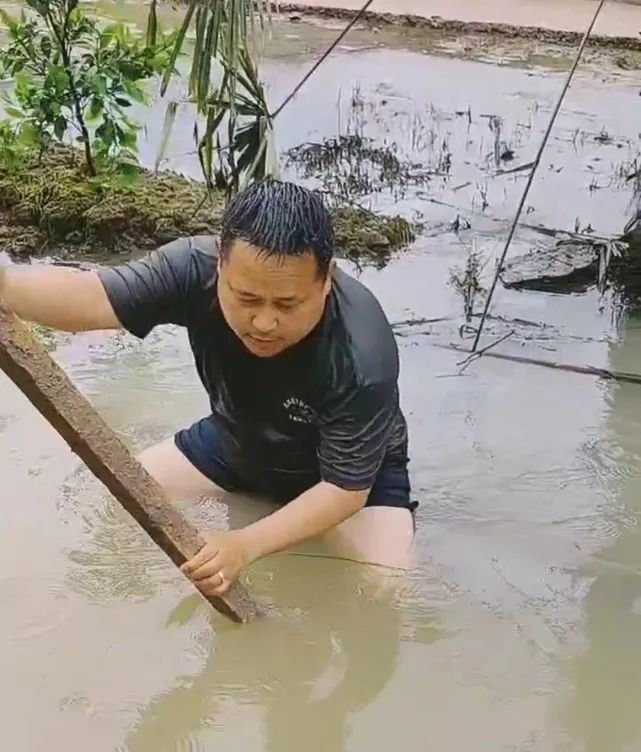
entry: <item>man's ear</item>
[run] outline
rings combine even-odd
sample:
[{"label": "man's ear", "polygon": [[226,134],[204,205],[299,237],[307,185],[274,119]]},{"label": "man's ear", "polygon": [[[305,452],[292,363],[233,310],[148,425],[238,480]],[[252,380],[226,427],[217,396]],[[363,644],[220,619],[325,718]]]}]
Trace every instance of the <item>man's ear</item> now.
[{"label": "man's ear", "polygon": [[338,268],[335,260],[332,260],[329,266],[324,284],[324,288],[325,294],[329,294],[331,290],[333,282],[334,281],[337,268]]},{"label": "man's ear", "polygon": [[[223,245],[221,237],[216,237],[216,265],[217,271],[219,274],[224,264],[224,258],[226,254],[223,249]],[[226,250],[229,250],[228,246]]]}]

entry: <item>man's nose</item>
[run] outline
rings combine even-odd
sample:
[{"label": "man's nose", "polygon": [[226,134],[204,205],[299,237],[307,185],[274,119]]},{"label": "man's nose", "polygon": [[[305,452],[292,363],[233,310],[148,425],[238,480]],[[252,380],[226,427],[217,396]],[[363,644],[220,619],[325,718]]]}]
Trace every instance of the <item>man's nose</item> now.
[{"label": "man's nose", "polygon": [[257,313],[252,320],[252,324],[255,330],[262,335],[267,335],[276,329],[278,323],[276,318],[273,313],[268,310],[264,310]]}]

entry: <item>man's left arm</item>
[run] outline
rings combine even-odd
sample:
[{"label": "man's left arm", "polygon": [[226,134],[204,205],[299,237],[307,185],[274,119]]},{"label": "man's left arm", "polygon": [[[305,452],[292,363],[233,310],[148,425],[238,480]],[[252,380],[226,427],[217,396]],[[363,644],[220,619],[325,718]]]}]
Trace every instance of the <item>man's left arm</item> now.
[{"label": "man's left arm", "polygon": [[190,561],[182,569],[202,591],[209,595],[218,595],[225,592],[245,566],[265,556],[284,550],[329,531],[363,508],[385,454],[398,403],[396,384],[383,383],[356,387],[329,407],[321,418],[319,455],[321,481],[275,512],[241,530],[207,535],[207,545]]}]

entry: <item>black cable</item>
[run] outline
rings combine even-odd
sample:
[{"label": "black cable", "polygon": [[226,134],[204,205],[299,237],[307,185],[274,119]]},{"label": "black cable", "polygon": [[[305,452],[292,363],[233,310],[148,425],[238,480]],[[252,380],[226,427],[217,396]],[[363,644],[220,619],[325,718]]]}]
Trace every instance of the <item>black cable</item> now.
[{"label": "black cable", "polygon": [[573,64],[564,85],[540,146],[512,224],[489,292],[486,301],[484,309],[471,351],[476,352],[490,305],[505,259],[513,238],[535,175],[565,97],[577,68],[586,45],[606,0],[601,0],[594,13],[592,20],[583,37]]},{"label": "black cable", "polygon": [[360,19],[372,4],[374,0],[368,0],[349,22],[345,28],[339,35],[325,52],[296,86],[293,90],[283,101],[270,116],[272,120],[276,118],[289,103],[298,93],[320,66],[329,56],[347,34]]}]

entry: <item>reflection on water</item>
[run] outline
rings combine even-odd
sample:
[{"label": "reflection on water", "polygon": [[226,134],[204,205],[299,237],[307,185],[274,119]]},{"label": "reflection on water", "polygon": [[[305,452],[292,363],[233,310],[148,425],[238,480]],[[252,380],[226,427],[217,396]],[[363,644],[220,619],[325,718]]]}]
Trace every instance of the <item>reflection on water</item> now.
[{"label": "reflection on water", "polygon": [[[618,451],[617,463],[619,468],[609,485],[610,501],[614,512],[621,507],[621,524],[611,531],[611,540],[577,570],[577,575],[590,583],[583,603],[584,620],[584,642],[578,655],[568,661],[567,670],[576,690],[568,712],[569,724],[587,752],[629,752],[641,748],[641,665],[638,660],[641,649],[641,389],[634,384],[617,384],[610,389],[609,412],[602,441],[614,444]],[[626,323],[621,340],[610,348],[610,367],[639,372],[641,364],[641,320],[634,317]]]},{"label": "reflection on water", "polygon": [[265,742],[261,747],[272,752],[290,749],[344,750],[352,716],[367,707],[383,690],[395,671],[401,637],[401,612],[389,596],[370,595],[357,567],[331,562],[308,563],[295,568],[283,559],[271,568],[272,585],[268,594],[282,607],[289,605],[297,613],[239,630],[207,630],[199,647],[205,660],[202,672],[169,692],[154,698],[141,713],[141,719],[127,739],[126,748],[136,752],[176,749],[179,743],[188,749],[208,749],[215,744],[217,730],[223,729],[229,705],[259,710]]}]

